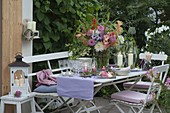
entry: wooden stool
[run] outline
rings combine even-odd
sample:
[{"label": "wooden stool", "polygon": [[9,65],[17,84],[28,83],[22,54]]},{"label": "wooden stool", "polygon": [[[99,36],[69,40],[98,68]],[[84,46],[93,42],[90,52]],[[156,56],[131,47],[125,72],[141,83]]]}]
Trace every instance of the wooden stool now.
[{"label": "wooden stool", "polygon": [[16,110],[17,112],[15,113],[22,113],[21,108],[21,104],[25,103],[30,101],[32,113],[36,113],[35,102],[34,98],[35,94],[31,93],[26,96],[22,97],[14,97],[10,95],[6,95],[1,97],[1,112],[0,113],[4,113],[5,105],[6,104],[11,104],[16,105]]}]

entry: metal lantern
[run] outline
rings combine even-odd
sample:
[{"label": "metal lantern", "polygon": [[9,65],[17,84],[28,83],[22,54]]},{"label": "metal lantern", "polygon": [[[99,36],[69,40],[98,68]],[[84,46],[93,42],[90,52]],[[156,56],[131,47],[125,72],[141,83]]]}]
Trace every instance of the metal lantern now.
[{"label": "metal lantern", "polygon": [[10,95],[13,96],[19,97],[22,96],[27,96],[28,92],[29,93],[28,89],[29,89],[28,72],[29,64],[26,63],[22,61],[22,57],[23,58],[21,53],[17,53],[16,57],[15,57],[16,59],[17,60],[9,64],[10,70],[10,82],[11,90]]}]

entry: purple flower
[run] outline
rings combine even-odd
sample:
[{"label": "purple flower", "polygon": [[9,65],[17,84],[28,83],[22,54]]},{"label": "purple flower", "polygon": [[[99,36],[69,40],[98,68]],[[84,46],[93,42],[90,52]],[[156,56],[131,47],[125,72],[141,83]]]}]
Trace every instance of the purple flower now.
[{"label": "purple flower", "polygon": [[95,40],[94,39],[90,39],[88,42],[88,45],[93,46],[95,45]]},{"label": "purple flower", "polygon": [[99,31],[104,31],[105,27],[100,25],[100,26],[97,27]]},{"label": "purple flower", "polygon": [[109,41],[110,39],[110,43],[112,43],[116,42],[116,36],[110,36]]}]

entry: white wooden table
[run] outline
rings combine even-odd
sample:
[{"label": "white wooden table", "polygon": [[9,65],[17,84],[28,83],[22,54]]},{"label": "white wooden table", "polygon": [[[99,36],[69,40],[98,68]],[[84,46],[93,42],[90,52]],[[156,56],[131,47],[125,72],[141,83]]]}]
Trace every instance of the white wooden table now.
[{"label": "white wooden table", "polygon": [[[103,79],[101,78],[93,78],[95,79],[91,78],[93,79],[95,84],[96,84],[98,85],[94,87],[94,95],[98,92],[99,92],[100,89],[105,86],[113,85],[117,90],[117,91],[121,91],[120,90],[117,86],[118,83],[122,83],[127,81],[136,80],[141,78],[140,75],[146,74],[146,71],[138,71],[134,72],[131,72],[127,74],[129,75],[123,76],[116,76],[116,78]],[[89,108],[86,108],[86,104],[88,104],[88,102],[86,101],[84,101],[80,99],[80,103],[82,104],[81,107],[74,113],[78,113],[85,112],[90,113],[92,111],[97,110],[98,112],[99,113],[100,113],[99,109],[100,109],[106,106],[107,105],[97,106],[94,104],[94,106]],[[92,102],[91,100],[90,102]]]},{"label": "white wooden table", "polygon": [[1,97],[1,109],[0,113],[4,113],[5,108],[5,104],[11,104],[16,105],[16,113],[22,113],[21,106],[23,104],[27,102],[30,102],[31,106],[32,113],[36,113],[35,102],[34,98],[35,94],[31,93],[26,96],[22,97],[15,97],[10,95],[6,95]]}]

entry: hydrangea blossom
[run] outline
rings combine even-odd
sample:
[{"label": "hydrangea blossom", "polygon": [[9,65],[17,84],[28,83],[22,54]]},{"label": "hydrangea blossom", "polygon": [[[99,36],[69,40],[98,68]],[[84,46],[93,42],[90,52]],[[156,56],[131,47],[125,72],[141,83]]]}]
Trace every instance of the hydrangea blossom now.
[{"label": "hydrangea blossom", "polygon": [[[155,36],[157,34],[162,35],[162,39],[163,37],[163,35],[164,33],[169,31],[170,29],[170,27],[166,25],[162,25],[162,26],[157,28],[152,32],[151,33],[151,29],[147,29],[149,30],[145,31],[145,35],[147,39],[147,41],[151,38]],[[167,34],[170,36],[170,33]]]}]

